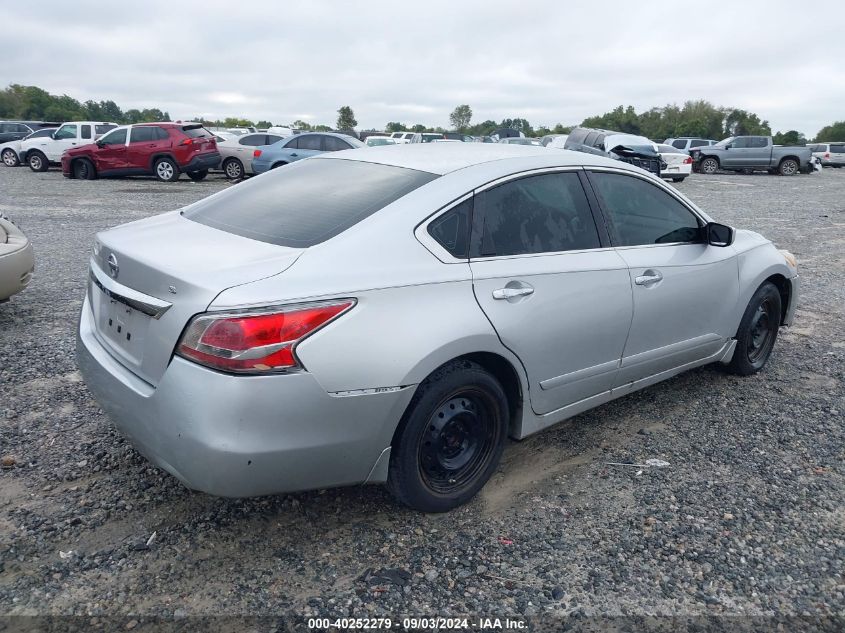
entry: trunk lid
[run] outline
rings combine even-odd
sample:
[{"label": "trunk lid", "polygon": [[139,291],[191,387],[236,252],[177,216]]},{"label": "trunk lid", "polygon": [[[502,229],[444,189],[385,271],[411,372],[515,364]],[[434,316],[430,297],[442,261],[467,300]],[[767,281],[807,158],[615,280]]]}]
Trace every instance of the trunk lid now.
[{"label": "trunk lid", "polygon": [[116,359],[142,379],[155,386],[167,368],[178,340],[191,317],[206,310],[215,297],[223,290],[278,274],[290,267],[304,250],[264,243],[215,229],[184,218],[176,211],[125,225],[97,235],[88,284],[89,300],[93,311],[97,338]]}]

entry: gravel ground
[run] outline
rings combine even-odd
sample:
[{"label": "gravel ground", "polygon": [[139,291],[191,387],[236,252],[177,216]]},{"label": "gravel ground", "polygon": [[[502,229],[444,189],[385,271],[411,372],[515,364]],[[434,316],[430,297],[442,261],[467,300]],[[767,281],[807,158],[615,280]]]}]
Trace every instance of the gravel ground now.
[{"label": "gravel ground", "polygon": [[[743,379],[705,367],[599,408],[506,449],[501,469],[474,502],[446,515],[424,515],[396,506],[382,487],[361,487],[247,500],[226,500],[192,492],[144,460],[112,427],[82,382],[74,360],[74,329],[85,288],[87,260],[95,231],[172,209],[230,185],[220,178],[164,184],[149,180],[67,181],[56,170],[38,175],[25,168],[0,168],[0,210],[15,219],[35,244],[38,270],[30,288],[0,307],[0,573],[0,615],[65,614],[126,618],[129,629],[157,616],[313,614],[331,616],[474,615],[588,619],[592,616],[764,616],[845,617],[845,445],[843,375],[845,344],[845,169],[794,177],[724,175],[692,177],[678,187],[719,220],[760,231],[799,257],[803,291],[795,326],[783,331],[767,370]],[[607,462],[642,462],[650,457],[670,462],[664,469],[611,466]],[[828,620],[803,620],[803,627],[828,627]]]}]

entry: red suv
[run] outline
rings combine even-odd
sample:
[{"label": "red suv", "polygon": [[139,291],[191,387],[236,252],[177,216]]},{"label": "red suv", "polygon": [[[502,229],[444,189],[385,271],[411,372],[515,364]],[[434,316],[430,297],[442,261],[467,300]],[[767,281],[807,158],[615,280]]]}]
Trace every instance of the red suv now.
[{"label": "red suv", "polygon": [[155,175],[161,181],[176,181],[183,171],[193,180],[203,180],[211,169],[217,167],[221,159],[214,136],[200,124],[162,123],[146,123],[115,128],[93,143],[70,149],[64,152],[61,159],[63,175],[70,178],[93,179],[99,176]]}]

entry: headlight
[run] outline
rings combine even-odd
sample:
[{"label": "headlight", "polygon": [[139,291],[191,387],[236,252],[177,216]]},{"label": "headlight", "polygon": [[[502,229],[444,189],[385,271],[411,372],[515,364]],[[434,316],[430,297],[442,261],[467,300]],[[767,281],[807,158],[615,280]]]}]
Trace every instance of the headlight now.
[{"label": "headlight", "polygon": [[789,265],[791,267],[797,270],[797,258],[791,252],[782,249],[778,252],[780,252],[786,261]]}]

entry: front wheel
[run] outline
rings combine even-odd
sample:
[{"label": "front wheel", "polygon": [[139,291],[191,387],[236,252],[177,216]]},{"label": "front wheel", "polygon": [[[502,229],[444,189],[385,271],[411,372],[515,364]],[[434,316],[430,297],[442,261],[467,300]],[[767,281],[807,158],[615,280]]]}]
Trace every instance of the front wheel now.
[{"label": "front wheel", "polygon": [[675,183],[679,183],[681,182],[686,178],[682,177],[678,177],[676,178],[672,178],[672,182]]},{"label": "front wheel", "polygon": [[171,182],[178,180],[179,176],[179,171],[175,162],[172,159],[164,157],[157,160],[154,166],[154,171],[155,175],[160,181]]},{"label": "front wheel", "polygon": [[798,162],[793,159],[785,159],[780,163],[779,170],[780,175],[785,176],[790,176],[795,174],[799,171],[799,166]]},{"label": "front wheel", "polygon": [[483,487],[498,465],[508,428],[508,402],[502,386],[497,379],[477,364],[469,361],[455,361],[440,368],[420,385],[403,419],[392,448],[387,485],[399,501],[415,509],[426,512],[444,512],[466,503]]},{"label": "front wheel", "polygon": [[47,170],[49,166],[49,162],[44,154],[38,151],[35,151],[30,154],[28,158],[28,164],[31,170],[37,172],[42,172]]},{"label": "front wheel", "polygon": [[96,178],[96,172],[92,163],[86,159],[78,159],[73,162],[72,168],[74,179],[92,180]]},{"label": "front wheel", "polygon": [[718,160],[714,158],[708,157],[703,160],[700,165],[700,172],[704,174],[711,175],[716,174],[719,168],[719,164]]},{"label": "front wheel", "polygon": [[781,295],[777,288],[769,281],[759,287],[747,306],[736,335],[737,343],[733,358],[728,366],[728,370],[736,374],[746,376],[760,371],[766,364],[777,338],[781,317]]},{"label": "front wheel", "polygon": [[234,180],[243,178],[244,174],[244,167],[240,160],[233,158],[229,158],[224,162],[223,167],[224,172],[227,178]]},{"label": "front wheel", "polygon": [[209,169],[200,170],[188,172],[188,177],[192,180],[197,182],[205,179],[209,172]]},{"label": "front wheel", "polygon": [[2,160],[4,164],[8,167],[14,167],[19,165],[20,161],[18,156],[16,152],[10,148],[5,148],[2,153]]}]

